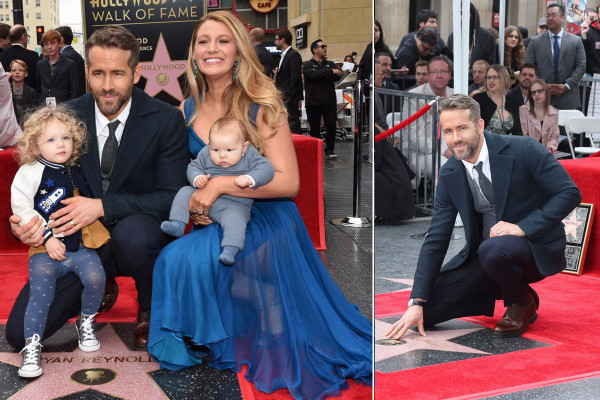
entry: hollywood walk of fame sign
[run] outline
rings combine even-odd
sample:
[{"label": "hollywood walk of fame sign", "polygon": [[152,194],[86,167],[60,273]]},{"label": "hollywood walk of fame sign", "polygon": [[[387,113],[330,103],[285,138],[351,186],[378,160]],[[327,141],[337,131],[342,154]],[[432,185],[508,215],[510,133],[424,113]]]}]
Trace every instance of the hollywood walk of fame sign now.
[{"label": "hollywood walk of fame sign", "polygon": [[593,204],[585,203],[581,203],[563,219],[567,245],[565,250],[566,266],[563,272],[572,274],[581,275],[592,226],[595,208]]},{"label": "hollywood walk of fame sign", "polygon": [[143,68],[141,80],[136,86],[146,91],[149,95],[178,107],[185,95],[186,79],[185,74],[188,49],[195,24],[204,14],[205,7],[204,0],[120,0],[116,1],[100,0],[82,0],[84,31],[85,39],[89,38],[95,30],[107,25],[122,25],[133,33],[140,43],[140,64]]}]

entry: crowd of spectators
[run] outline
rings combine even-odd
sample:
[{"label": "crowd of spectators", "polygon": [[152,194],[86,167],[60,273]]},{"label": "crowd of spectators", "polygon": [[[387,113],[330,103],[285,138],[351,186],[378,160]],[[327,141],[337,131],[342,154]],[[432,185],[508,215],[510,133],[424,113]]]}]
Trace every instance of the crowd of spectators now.
[{"label": "crowd of spectators", "polygon": [[[498,33],[493,27],[485,27],[474,4],[470,2],[468,55],[463,56],[468,60],[470,82],[467,93],[479,103],[486,130],[497,134],[533,136],[553,152],[558,151],[558,125],[554,120],[560,109],[582,109],[579,85],[584,74],[600,73],[600,25],[598,21],[598,9],[587,9],[581,23],[581,34],[570,34],[566,28],[566,8],[556,3],[549,4],[544,15],[537,20],[535,36],[529,37],[527,28],[509,24],[504,30],[504,46],[502,56],[499,52]],[[443,98],[453,92],[452,66],[453,54],[453,33],[445,43],[438,33],[438,14],[433,10],[425,9],[417,13],[415,30],[402,36],[394,56],[390,57],[391,75],[381,69],[381,87]],[[416,190],[423,180],[435,175],[435,167],[432,141],[436,133],[430,128],[432,111],[417,120],[395,140],[395,144],[408,159],[407,165],[416,171],[412,186]],[[395,101],[384,99],[381,114],[385,116],[392,112],[403,115],[401,119],[394,117],[395,124],[418,111],[417,100],[408,96],[398,96]],[[375,53],[390,53],[390,49],[383,41],[383,29],[377,20],[375,27]],[[453,154],[440,142],[440,165]],[[448,68],[431,67],[431,60],[447,63]],[[402,103],[401,107],[395,107],[394,103]],[[535,82],[535,94],[531,89]]]}]

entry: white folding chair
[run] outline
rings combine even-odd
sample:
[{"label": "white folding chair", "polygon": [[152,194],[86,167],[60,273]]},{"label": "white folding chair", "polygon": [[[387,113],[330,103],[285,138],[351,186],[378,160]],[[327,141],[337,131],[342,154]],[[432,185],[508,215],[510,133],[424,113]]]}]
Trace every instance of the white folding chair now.
[{"label": "white folding chair", "polygon": [[569,118],[576,117],[582,117],[586,116],[580,111],[575,109],[571,110],[559,110],[559,126],[565,126],[566,122]]},{"label": "white folding chair", "polygon": [[[578,117],[584,117],[584,114],[578,110],[575,109],[571,110],[559,110],[559,126],[565,127],[567,120],[571,118]],[[570,137],[561,136],[559,139],[559,143],[568,138],[569,147],[571,151],[571,155],[574,160],[575,154]]]},{"label": "white folding chair", "polygon": [[566,120],[565,129],[570,144],[571,142],[571,134],[585,134],[590,140],[591,146],[587,147],[575,147],[574,150],[571,146],[571,151],[578,154],[589,155],[600,151],[600,148],[596,142],[600,140],[599,134],[600,132],[600,118],[596,117],[573,117]]}]

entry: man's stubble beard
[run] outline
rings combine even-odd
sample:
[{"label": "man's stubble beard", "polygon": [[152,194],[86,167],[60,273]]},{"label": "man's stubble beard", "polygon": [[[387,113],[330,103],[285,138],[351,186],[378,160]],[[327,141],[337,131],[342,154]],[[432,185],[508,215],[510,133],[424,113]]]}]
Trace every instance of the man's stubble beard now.
[{"label": "man's stubble beard", "polygon": [[[133,87],[132,85],[127,92],[122,96],[117,94],[117,99],[111,107],[107,103],[103,103],[96,97],[96,93],[92,90],[92,94],[95,100],[99,110],[105,115],[113,115],[117,113],[130,99],[132,95]],[[109,92],[114,95],[116,92]]]},{"label": "man's stubble beard", "polygon": [[477,135],[474,141],[470,143],[467,143],[466,153],[462,156],[456,153],[454,153],[455,157],[460,160],[465,160],[469,159],[474,156],[479,146],[479,140],[481,140],[479,135]]}]

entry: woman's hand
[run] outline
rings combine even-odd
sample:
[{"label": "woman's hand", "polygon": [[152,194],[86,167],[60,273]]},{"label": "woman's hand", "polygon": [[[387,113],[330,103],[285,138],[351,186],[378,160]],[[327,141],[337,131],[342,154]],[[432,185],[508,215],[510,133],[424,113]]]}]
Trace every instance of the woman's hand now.
[{"label": "woman's hand", "polygon": [[209,217],[210,208],[211,208],[214,202],[222,193],[218,184],[219,180],[219,177],[215,177],[207,183],[204,188],[196,190],[190,199],[188,207],[192,218],[195,222],[201,225],[208,225],[212,223]]}]

